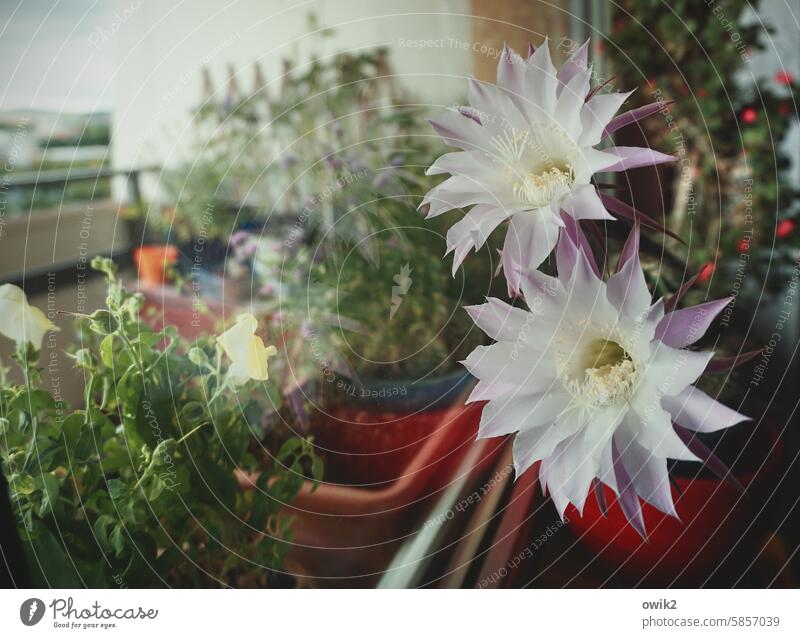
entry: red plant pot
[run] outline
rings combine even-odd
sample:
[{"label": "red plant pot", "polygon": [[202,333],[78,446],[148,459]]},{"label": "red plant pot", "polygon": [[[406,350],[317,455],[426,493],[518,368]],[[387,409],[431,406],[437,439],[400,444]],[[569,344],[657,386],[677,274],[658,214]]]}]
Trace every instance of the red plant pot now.
[{"label": "red plant pot", "polygon": [[160,330],[167,326],[174,326],[185,340],[193,340],[201,336],[214,333],[217,322],[224,318],[235,316],[236,309],[211,300],[203,300],[204,308],[202,312],[197,309],[197,300],[190,296],[179,292],[161,284],[155,285],[140,285],[138,290],[144,297],[142,316],[155,330]]},{"label": "red plant pot", "polygon": [[343,406],[333,407],[329,416],[317,419],[312,429],[316,446],[325,456],[327,475],[335,482],[345,484],[357,484],[377,487],[395,480],[402,475],[404,469],[436,431],[447,411],[441,410],[429,411],[408,415],[396,412],[375,414]]},{"label": "red plant pot", "polygon": [[475,441],[482,406],[474,405],[457,405],[442,414],[416,455],[392,481],[379,489],[363,487],[323,484],[313,493],[307,485],[287,512],[295,517],[294,546],[289,557],[322,586],[373,586],[424,514],[433,507],[449,484],[463,474],[477,476],[491,466],[502,448],[503,439]]},{"label": "red plant pot", "polygon": [[345,390],[335,394],[326,411],[320,411],[313,417],[311,430],[317,449],[326,457],[326,479],[337,483],[378,487],[398,479],[412,460],[416,457],[441,426],[451,407],[459,398],[463,400],[463,391],[471,380],[463,372],[428,381],[419,382],[381,383],[344,386]]},{"label": "red plant pot", "polygon": [[133,255],[137,267],[140,284],[151,285],[163,284],[166,280],[167,267],[177,262],[178,256],[178,250],[176,246],[172,245],[145,245],[135,249]]},{"label": "red plant pot", "polygon": [[648,539],[644,540],[627,521],[613,492],[603,485],[607,506],[607,517],[603,514],[593,494],[588,496],[582,516],[572,505],[565,512],[571,530],[589,550],[612,568],[642,584],[657,586],[703,583],[720,575],[718,568],[733,555],[752,550],[750,558],[756,555],[758,545],[755,541],[762,530],[758,521],[775,477],[780,458],[780,444],[776,436],[762,436],[752,436],[740,456],[764,460],[759,467],[734,474],[745,489],[744,493],[729,482],[706,476],[678,476],[672,471],[673,486],[672,494],[680,521],[643,502],[642,508]]},{"label": "red plant pot", "polygon": [[[482,405],[457,403],[449,410],[443,412],[414,456],[394,480],[378,489],[332,484],[326,481],[315,489],[307,480],[296,500],[284,510],[294,518],[292,547],[287,558],[286,570],[294,574],[301,574],[317,586],[373,586],[425,512],[431,509],[451,482],[464,475],[476,476],[491,467],[505,443],[503,438],[475,441]],[[240,484],[245,489],[252,489],[257,477],[240,474]]]}]

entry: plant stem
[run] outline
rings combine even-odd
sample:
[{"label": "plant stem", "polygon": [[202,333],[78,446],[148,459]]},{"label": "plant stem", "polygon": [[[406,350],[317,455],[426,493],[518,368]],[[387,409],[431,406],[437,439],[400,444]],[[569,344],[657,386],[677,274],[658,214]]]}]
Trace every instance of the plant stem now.
[{"label": "plant stem", "polygon": [[183,442],[190,436],[201,428],[208,424],[210,422],[205,421],[194,428],[187,433],[175,442],[179,444]]}]

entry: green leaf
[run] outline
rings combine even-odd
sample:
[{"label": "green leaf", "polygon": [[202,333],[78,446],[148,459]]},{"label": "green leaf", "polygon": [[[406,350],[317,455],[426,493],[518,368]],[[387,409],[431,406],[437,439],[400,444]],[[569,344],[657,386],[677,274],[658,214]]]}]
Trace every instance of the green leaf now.
[{"label": "green leaf", "polygon": [[82,434],[86,418],[84,414],[77,412],[66,417],[62,423],[62,435],[64,438],[66,452],[70,460],[76,456],[76,449]]},{"label": "green leaf", "polygon": [[93,526],[95,536],[103,552],[108,554],[111,550],[108,534],[108,528],[114,524],[115,520],[113,517],[103,514],[98,517]]},{"label": "green leaf", "polygon": [[76,588],[81,587],[81,583],[61,543],[48,528],[40,525],[37,530],[37,534],[23,545],[35,587]]},{"label": "green leaf", "polygon": [[320,456],[314,455],[311,461],[311,471],[312,477],[315,482],[321,482],[323,478],[324,474],[324,461]]},{"label": "green leaf", "polygon": [[203,349],[196,347],[194,347],[189,350],[188,357],[191,362],[200,367],[204,367],[209,364],[209,360],[207,355]]},{"label": "green leaf", "polygon": [[146,492],[149,501],[155,501],[164,491],[166,487],[166,483],[155,473],[150,479],[148,488]]},{"label": "green leaf", "polygon": [[113,280],[117,272],[117,267],[112,259],[105,257],[98,256],[93,258],[90,264],[93,269],[104,273],[109,279]]},{"label": "green leaf", "polygon": [[101,359],[104,365],[110,368],[114,367],[114,334],[108,334],[103,339],[100,345]]},{"label": "green leaf", "polygon": [[199,401],[188,401],[181,409],[181,417],[187,425],[195,424],[204,419],[206,415],[206,408],[205,404]]},{"label": "green leaf", "polygon": [[126,543],[126,536],[121,524],[117,524],[109,536],[108,540],[111,547],[115,552],[116,557],[119,558],[124,554]]},{"label": "green leaf", "polygon": [[41,486],[42,492],[42,499],[38,511],[39,516],[43,516],[52,510],[57,501],[60,490],[60,485],[58,479],[50,473],[45,473],[36,479]]},{"label": "green leaf", "polygon": [[75,352],[73,357],[75,361],[75,367],[90,371],[94,370],[96,367],[96,360],[91,350],[87,348],[81,348]]},{"label": "green leaf", "polygon": [[119,499],[127,498],[129,494],[127,487],[127,485],[118,479],[108,479],[107,484],[110,497],[115,501]]},{"label": "green leaf", "polygon": [[89,326],[92,331],[99,334],[108,335],[116,331],[119,327],[119,323],[116,317],[108,310],[100,309],[91,314],[89,318],[90,322]]},{"label": "green leaf", "polygon": [[295,437],[293,437],[286,440],[281,447],[277,456],[277,461],[283,465],[287,465],[289,459],[295,455],[302,447],[302,439]]},{"label": "green leaf", "polygon": [[16,474],[11,476],[10,487],[12,494],[31,495],[36,489],[36,485],[33,477],[27,474]]}]

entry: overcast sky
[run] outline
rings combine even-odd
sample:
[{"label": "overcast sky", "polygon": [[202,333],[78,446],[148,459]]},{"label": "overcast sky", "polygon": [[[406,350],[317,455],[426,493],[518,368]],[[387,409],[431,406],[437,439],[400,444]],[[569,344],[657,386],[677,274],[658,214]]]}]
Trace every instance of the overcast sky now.
[{"label": "overcast sky", "polygon": [[106,110],[112,107],[112,97],[108,91],[103,95],[114,67],[113,60],[107,48],[92,46],[102,32],[111,29],[118,3],[108,0],[58,0],[51,2],[36,0],[0,0],[0,87],[0,109],[25,108],[37,108],[70,111]]}]

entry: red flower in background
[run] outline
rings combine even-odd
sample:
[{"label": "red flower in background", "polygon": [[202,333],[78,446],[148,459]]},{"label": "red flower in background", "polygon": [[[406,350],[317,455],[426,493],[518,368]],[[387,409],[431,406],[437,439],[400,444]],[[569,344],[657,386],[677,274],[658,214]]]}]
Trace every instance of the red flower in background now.
[{"label": "red flower in background", "polygon": [[787,71],[783,70],[778,72],[774,75],[774,81],[779,84],[784,85],[789,85],[794,83],[795,79],[793,75]]},{"label": "red flower in background", "polygon": [[758,113],[754,107],[748,107],[743,109],[740,115],[742,122],[746,124],[752,124],[756,122]]},{"label": "red flower in background", "polygon": [[777,238],[785,238],[792,234],[796,226],[796,221],[789,219],[784,219],[777,224],[775,233]]},{"label": "red flower in background", "polygon": [[712,262],[708,262],[702,266],[698,274],[697,281],[704,283],[708,281],[711,277],[714,271],[714,265]]}]

